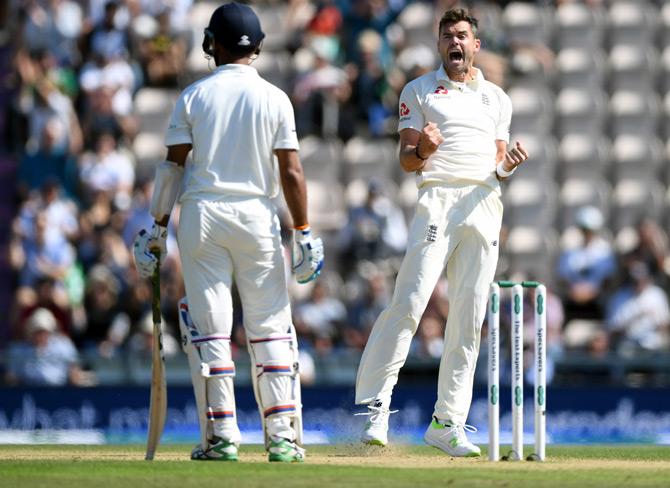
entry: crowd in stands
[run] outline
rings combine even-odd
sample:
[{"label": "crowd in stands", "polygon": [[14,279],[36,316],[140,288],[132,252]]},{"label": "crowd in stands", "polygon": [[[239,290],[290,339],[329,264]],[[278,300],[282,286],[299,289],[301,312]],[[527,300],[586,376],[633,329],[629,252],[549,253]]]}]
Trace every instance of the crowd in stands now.
[{"label": "crowd in stands", "polygon": [[[2,12],[2,47],[11,53],[13,70],[3,90],[11,97],[6,107],[3,141],[6,153],[16,161],[16,208],[7,252],[15,291],[11,307],[0,321],[0,349],[6,350],[2,384],[89,385],[97,382],[89,358],[123,359],[147,354],[151,346],[151,288],[134,270],[130,246],[137,231],[151,225],[148,208],[154,172],[140,166],[133,146],[143,126],[134,106],[138,90],[148,87],[177,91],[202,73],[189,70],[189,59],[200,54],[201,26],[191,26],[192,12],[204,3],[214,9],[217,3],[186,0],[9,0]],[[298,135],[343,144],[360,137],[373,142],[368,148],[396,143],[397,100],[404,83],[437,67],[435,41],[437,21],[445,9],[460,5],[472,7],[481,22],[482,51],[476,61],[487,78],[508,89],[514,80],[556,72],[555,46],[505,30],[501,18],[511,2],[438,0],[431,2],[404,0],[267,0],[251,3],[260,11],[282,11],[278,24],[263,24],[268,36],[258,63],[262,76],[269,59],[289,59],[290,69],[280,65],[281,78],[267,77],[288,92],[295,106]],[[511,259],[505,246],[514,231],[509,225],[501,236],[500,278],[545,280],[549,289],[547,308],[550,361],[555,362],[577,350],[596,358],[614,354],[630,357],[643,352],[670,352],[670,251],[662,220],[638,215],[627,246],[620,246],[601,207],[579,205],[558,251],[544,258],[551,268],[550,275],[537,276]],[[375,319],[389,301],[407,237],[414,202],[403,197],[408,179],[394,167],[368,178],[357,188],[349,175],[333,174],[343,191],[344,217],[339,226],[312,225],[324,238],[327,256],[323,275],[309,286],[290,284],[295,324],[303,351],[313,359],[362,350]],[[174,230],[178,215],[172,221],[168,257],[162,267],[162,307],[166,329],[166,355],[179,354],[177,302],[184,294]],[[439,359],[448,309],[448,284],[443,277],[433,293],[413,345],[410,358]],[[585,4],[595,10],[606,10],[611,2],[527,1],[552,13],[568,3]],[[235,302],[234,351],[246,349],[239,298]],[[528,349],[532,348],[532,313],[526,313]],[[288,255],[290,223],[283,221]],[[527,163],[541,167],[544,162],[538,158]]]}]

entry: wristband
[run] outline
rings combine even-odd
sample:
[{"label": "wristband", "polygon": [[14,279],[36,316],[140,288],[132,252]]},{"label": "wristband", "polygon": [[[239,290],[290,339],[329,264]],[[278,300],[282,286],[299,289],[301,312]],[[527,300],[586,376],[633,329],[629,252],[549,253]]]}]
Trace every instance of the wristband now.
[{"label": "wristband", "polygon": [[305,224],[300,226],[296,226],[295,225],[294,230],[298,230],[300,231],[305,230],[310,228],[309,224]]},{"label": "wristband", "polygon": [[503,178],[506,178],[510,176],[516,171],[517,167],[515,167],[511,170],[505,170],[502,162],[501,162],[496,165],[496,171],[497,175]]},{"label": "wristband", "polygon": [[415,147],[415,156],[419,159],[423,161],[424,161],[429,158],[426,157],[426,158],[420,156],[418,149],[419,145],[417,144]]}]

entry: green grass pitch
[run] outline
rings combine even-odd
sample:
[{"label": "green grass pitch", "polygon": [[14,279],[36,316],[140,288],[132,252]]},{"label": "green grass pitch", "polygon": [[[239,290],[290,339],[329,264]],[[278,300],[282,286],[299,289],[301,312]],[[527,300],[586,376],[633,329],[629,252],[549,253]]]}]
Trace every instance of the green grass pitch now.
[{"label": "green grass pitch", "polygon": [[203,488],[207,486],[236,487],[379,487],[508,487],[512,488],[535,487],[670,487],[670,446],[548,446],[546,462],[487,462],[485,453],[480,459],[454,459],[428,446],[406,446],[375,448],[351,444],[332,446],[308,446],[307,462],[301,464],[285,465],[268,463],[261,446],[242,446],[238,463],[214,462],[197,462],[188,460],[190,446],[180,445],[160,446],[154,462],[144,461],[144,446],[16,446],[8,445],[0,446],[0,487],[96,488],[117,487]]}]

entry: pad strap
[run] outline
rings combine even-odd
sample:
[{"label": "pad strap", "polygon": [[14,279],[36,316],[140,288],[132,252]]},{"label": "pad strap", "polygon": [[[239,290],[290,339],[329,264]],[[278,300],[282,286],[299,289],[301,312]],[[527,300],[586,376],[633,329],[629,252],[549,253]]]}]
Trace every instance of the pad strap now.
[{"label": "pad strap", "polygon": [[208,363],[201,363],[201,373],[203,377],[209,378],[226,376],[229,377],[235,377],[235,364],[231,361],[212,361]]},{"label": "pad strap", "polygon": [[262,374],[272,374],[286,376],[291,376],[294,374],[294,370],[293,365],[285,361],[267,361],[261,365],[257,365],[258,368],[262,368]]},{"label": "pad strap", "polygon": [[295,413],[296,409],[295,403],[282,402],[270,405],[265,408],[263,413],[265,418],[274,415],[292,415]]}]

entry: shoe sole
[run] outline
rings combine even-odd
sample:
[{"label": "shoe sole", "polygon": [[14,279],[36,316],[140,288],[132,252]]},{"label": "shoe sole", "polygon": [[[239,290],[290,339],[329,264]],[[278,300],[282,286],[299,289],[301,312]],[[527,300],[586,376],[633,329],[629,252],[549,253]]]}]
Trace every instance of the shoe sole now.
[{"label": "shoe sole", "polygon": [[269,454],[268,458],[269,462],[273,462],[294,463],[301,463],[305,461],[301,458],[297,458],[293,456],[287,456],[279,454]]},{"label": "shoe sole", "polygon": [[455,454],[450,452],[441,445],[432,442],[425,438],[424,439],[425,443],[430,446],[438,449],[452,457],[481,457],[481,452],[479,453],[475,452],[471,452],[466,454]]},{"label": "shoe sole", "polygon": [[378,439],[373,439],[363,440],[362,438],[361,442],[367,445],[384,447],[388,444]]},{"label": "shoe sole", "polygon": [[237,457],[221,457],[217,458],[207,457],[199,457],[193,458],[192,456],[191,460],[198,461],[215,461],[234,462],[238,462],[239,458]]}]

